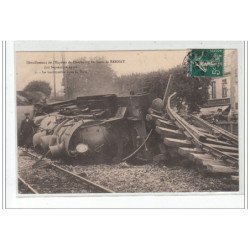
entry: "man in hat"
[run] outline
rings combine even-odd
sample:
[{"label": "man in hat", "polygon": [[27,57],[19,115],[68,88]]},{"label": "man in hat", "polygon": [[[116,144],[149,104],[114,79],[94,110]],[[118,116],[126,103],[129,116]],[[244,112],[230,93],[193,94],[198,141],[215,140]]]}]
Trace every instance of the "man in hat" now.
[{"label": "man in hat", "polygon": [[213,119],[214,123],[216,123],[223,120],[222,109],[223,108],[218,108],[217,111],[217,113],[215,113]]},{"label": "man in hat", "polygon": [[32,145],[32,141],[33,135],[35,131],[35,125],[32,119],[30,119],[30,113],[25,113],[25,119],[22,121],[20,131],[20,144],[23,146],[27,147],[27,148],[31,146]]}]

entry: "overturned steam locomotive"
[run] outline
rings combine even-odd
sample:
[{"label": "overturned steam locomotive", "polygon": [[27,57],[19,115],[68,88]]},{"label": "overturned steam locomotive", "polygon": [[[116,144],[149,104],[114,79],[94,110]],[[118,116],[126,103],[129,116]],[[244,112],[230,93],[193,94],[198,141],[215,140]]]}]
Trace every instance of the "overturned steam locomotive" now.
[{"label": "overturned steam locomotive", "polygon": [[[151,102],[149,95],[145,94],[141,95],[134,95],[123,97],[119,97],[113,95],[103,95],[79,97],[74,100],[72,100],[46,105],[36,106],[34,121],[38,128],[37,132],[33,135],[33,147],[42,149],[44,153],[49,151],[53,157],[79,157],[95,159],[96,158],[118,162],[142,145],[146,138],[148,133],[145,122],[145,117]],[[146,144],[136,156],[143,158],[148,157]]]}]

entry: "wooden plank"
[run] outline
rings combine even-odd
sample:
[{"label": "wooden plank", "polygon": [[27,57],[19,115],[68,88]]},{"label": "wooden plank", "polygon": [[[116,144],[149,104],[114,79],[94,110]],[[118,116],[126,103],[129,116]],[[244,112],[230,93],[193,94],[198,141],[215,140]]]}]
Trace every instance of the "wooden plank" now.
[{"label": "wooden plank", "polygon": [[185,139],[186,137],[183,133],[177,130],[173,130],[157,126],[155,130],[156,130],[157,133],[165,137],[175,138],[180,139]]},{"label": "wooden plank", "polygon": [[154,114],[151,113],[150,115],[153,120],[155,120],[160,119],[166,121],[170,121],[168,119],[162,116],[161,116]]},{"label": "wooden plank", "polygon": [[201,149],[193,148],[187,148],[181,147],[178,149],[178,153],[183,156],[185,157],[190,153],[202,154],[205,153],[200,150]]},{"label": "wooden plank", "polygon": [[213,159],[200,158],[196,158],[195,162],[198,166],[202,166],[206,167],[208,164],[222,164],[223,166],[224,162],[224,161],[212,158]]},{"label": "wooden plank", "polygon": [[203,154],[189,153],[187,156],[189,160],[190,160],[194,162],[195,162],[199,159],[206,160],[214,160],[214,159],[211,155],[207,154]]},{"label": "wooden plank", "polygon": [[211,147],[223,152],[229,152],[236,153],[238,152],[238,148],[234,147],[223,146],[219,145],[214,145],[206,143],[203,144],[210,147]]},{"label": "wooden plank", "polygon": [[231,178],[231,180],[235,182],[239,182],[239,176],[236,176],[232,175]]},{"label": "wooden plank", "polygon": [[232,144],[230,144],[230,143],[219,140],[209,139],[211,138],[206,138],[205,142],[211,144],[221,145],[228,146],[232,146]]},{"label": "wooden plank", "polygon": [[161,111],[156,110],[152,108],[149,108],[148,111],[149,114],[153,114],[161,116],[162,114],[163,116],[163,112]]},{"label": "wooden plank", "polygon": [[193,145],[190,141],[186,140],[183,140],[171,138],[164,138],[164,144],[168,146],[175,147],[193,147]]},{"label": "wooden plank", "polygon": [[239,154],[237,153],[229,153],[227,154],[233,157],[238,158],[239,158]]},{"label": "wooden plank", "polygon": [[207,166],[207,171],[211,173],[216,173],[229,174],[233,174],[238,172],[238,170],[234,168],[223,165],[209,164]]},{"label": "wooden plank", "polygon": [[164,127],[171,129],[178,130],[178,127],[174,124],[172,122],[160,119],[157,119],[155,123],[157,126]]}]

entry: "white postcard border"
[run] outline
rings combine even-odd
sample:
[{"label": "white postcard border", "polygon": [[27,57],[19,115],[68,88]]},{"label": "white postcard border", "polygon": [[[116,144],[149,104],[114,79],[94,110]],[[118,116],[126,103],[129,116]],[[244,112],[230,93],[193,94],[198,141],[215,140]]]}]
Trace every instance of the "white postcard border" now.
[{"label": "white postcard border", "polygon": [[[19,41],[15,42],[7,42],[6,47],[6,148],[6,168],[5,170],[6,208],[245,208],[245,171],[244,167],[245,159],[245,135],[244,131],[245,113],[245,99],[246,93],[244,93],[244,43],[236,41],[232,42],[225,42],[213,41],[209,42],[189,41],[181,41],[155,42],[145,41],[128,42],[106,41],[85,42],[75,41]],[[17,167],[16,133],[16,116],[15,70],[15,51],[85,51],[118,50],[166,50],[188,49],[192,48],[213,48],[238,49],[238,75],[239,97],[239,108],[240,112],[239,119],[239,135],[240,141],[239,145],[240,163],[240,192],[185,193],[125,194],[91,195],[92,196],[76,195],[65,195],[61,196],[57,195],[33,197],[27,196],[21,198],[17,196],[16,165]]]}]

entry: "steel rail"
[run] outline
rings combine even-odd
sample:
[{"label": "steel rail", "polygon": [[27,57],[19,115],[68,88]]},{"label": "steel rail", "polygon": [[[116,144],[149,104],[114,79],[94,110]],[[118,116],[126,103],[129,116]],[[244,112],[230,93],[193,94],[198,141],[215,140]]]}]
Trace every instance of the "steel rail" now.
[{"label": "steel rail", "polygon": [[209,123],[206,121],[195,115],[192,115],[190,116],[201,124],[210,129],[214,131],[216,131],[221,134],[227,139],[232,142],[236,144],[238,144],[238,136],[235,135],[219,127]]},{"label": "steel rail", "polygon": [[[80,179],[83,183],[88,185],[91,189],[91,187],[97,190],[102,192],[103,193],[113,193],[115,192],[111,190],[98,184],[91,181],[77,174],[75,174],[55,164],[51,162],[50,162],[46,165],[51,166],[69,175],[73,176],[78,179]],[[39,160],[40,158],[34,154],[26,151],[25,153],[32,157],[37,159]],[[33,165],[35,165],[34,163]]]},{"label": "steel rail", "polygon": [[171,119],[173,119],[178,127],[180,127],[186,131],[192,139],[195,145],[200,148],[215,156],[222,158],[226,161],[234,164],[238,164],[238,159],[223,152],[211,146],[205,144],[199,140],[199,135],[203,134],[194,128],[187,122],[174,111],[171,107],[171,100],[176,96],[176,92],[175,91],[168,99],[167,105],[166,108],[167,112]]},{"label": "steel rail", "polygon": [[24,180],[19,176],[18,175],[18,180],[26,187],[33,193],[35,194],[39,194],[39,192],[32,187]]}]

